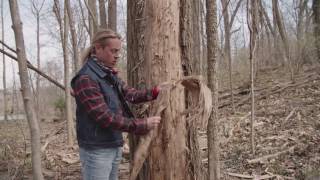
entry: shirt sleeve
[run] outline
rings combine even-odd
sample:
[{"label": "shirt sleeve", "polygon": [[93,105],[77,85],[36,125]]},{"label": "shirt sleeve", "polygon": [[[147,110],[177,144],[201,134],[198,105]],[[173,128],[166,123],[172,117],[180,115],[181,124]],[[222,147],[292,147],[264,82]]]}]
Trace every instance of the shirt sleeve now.
[{"label": "shirt sleeve", "polygon": [[145,134],[148,132],[146,119],[138,119],[123,117],[121,109],[119,112],[115,113],[110,110],[105,100],[103,95],[97,82],[93,81],[90,77],[86,75],[82,75],[76,80],[73,88],[74,96],[77,101],[85,110],[88,114],[90,119],[95,120],[102,128],[111,127],[117,130],[128,132],[131,132],[137,134]]},{"label": "shirt sleeve", "polygon": [[130,102],[130,103],[137,104],[139,103],[151,101],[157,98],[158,95],[160,90],[159,90],[158,86],[156,86],[150,89],[146,89],[138,90],[134,88],[132,88],[127,85],[122,81],[122,89],[126,100]]}]

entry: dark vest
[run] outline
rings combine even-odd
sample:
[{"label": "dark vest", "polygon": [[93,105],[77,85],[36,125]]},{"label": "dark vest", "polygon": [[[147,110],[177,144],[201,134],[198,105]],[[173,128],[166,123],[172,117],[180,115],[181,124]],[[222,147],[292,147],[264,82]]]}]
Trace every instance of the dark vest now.
[{"label": "dark vest", "polygon": [[[76,100],[77,105],[76,116],[76,122],[77,138],[79,146],[83,148],[91,149],[110,148],[119,147],[123,145],[123,141],[122,132],[114,130],[110,127],[106,128],[102,128],[94,119],[90,119],[82,104]],[[110,72],[104,71],[93,59],[89,59],[86,63],[82,68],[72,80],[71,82],[71,86],[74,87],[75,80],[82,75],[87,75],[94,81],[98,84],[104,96],[105,101],[112,112],[116,113],[122,106],[119,96],[118,92],[114,84],[109,81],[111,80],[119,84],[119,80],[118,77]],[[128,116],[125,113],[124,116]]]}]

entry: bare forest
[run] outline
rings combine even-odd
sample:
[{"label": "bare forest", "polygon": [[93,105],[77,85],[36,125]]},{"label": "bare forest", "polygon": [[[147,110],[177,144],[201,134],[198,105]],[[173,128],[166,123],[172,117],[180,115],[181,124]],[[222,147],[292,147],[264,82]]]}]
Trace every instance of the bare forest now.
[{"label": "bare forest", "polygon": [[110,28],[121,35],[122,46],[120,59],[117,63],[120,77],[130,86],[138,89],[149,88],[162,83],[171,84],[170,88],[160,92],[158,99],[148,104],[130,106],[136,117],[162,116],[160,127],[143,136],[124,134],[125,142],[119,171],[120,179],[141,180],[206,180],[275,179],[320,180],[320,0],[114,0],[0,0],[1,31],[0,48],[0,180],[82,179],[76,132],[76,107],[71,88],[70,81],[83,65],[82,58],[98,28]]}]

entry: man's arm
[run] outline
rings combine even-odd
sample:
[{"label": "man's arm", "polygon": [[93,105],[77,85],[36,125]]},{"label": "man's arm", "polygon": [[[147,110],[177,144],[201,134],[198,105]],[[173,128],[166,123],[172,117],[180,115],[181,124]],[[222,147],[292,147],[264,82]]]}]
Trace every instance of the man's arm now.
[{"label": "man's arm", "polygon": [[122,88],[124,93],[125,99],[131,103],[135,104],[150,101],[156,99],[158,95],[160,90],[158,86],[156,86],[151,89],[149,89],[137,90],[128,86],[124,83],[122,83]]},{"label": "man's arm", "polygon": [[144,134],[148,132],[147,119],[135,119],[127,118],[123,116],[121,111],[114,113],[110,110],[104,99],[104,97],[100,89],[99,85],[88,76],[86,75],[82,75],[77,79],[73,88],[75,97],[78,102],[82,105],[88,114],[91,119],[96,121],[102,127],[111,127],[118,130],[128,132],[132,132],[136,134]]}]

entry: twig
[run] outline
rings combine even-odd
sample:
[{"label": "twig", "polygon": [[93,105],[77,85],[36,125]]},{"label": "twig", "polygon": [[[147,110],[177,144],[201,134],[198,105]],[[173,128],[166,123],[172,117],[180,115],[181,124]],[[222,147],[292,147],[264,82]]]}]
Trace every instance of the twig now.
[{"label": "twig", "polygon": [[249,179],[259,180],[270,179],[276,176],[272,175],[269,175],[255,176],[240,174],[236,173],[232,173],[228,172],[230,173],[226,173],[230,176],[242,178]]},{"label": "twig", "polygon": [[281,126],[283,126],[293,115],[296,110],[296,108],[294,108],[285,119],[286,120],[282,121]]},{"label": "twig", "polygon": [[267,159],[274,158],[282,154],[293,151],[295,147],[295,146],[291,147],[289,149],[282,151],[272,154],[260,157],[255,159],[248,160],[246,161],[250,164],[256,163],[267,160]]}]

